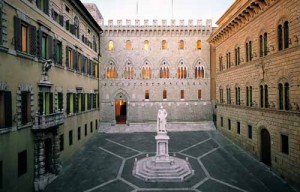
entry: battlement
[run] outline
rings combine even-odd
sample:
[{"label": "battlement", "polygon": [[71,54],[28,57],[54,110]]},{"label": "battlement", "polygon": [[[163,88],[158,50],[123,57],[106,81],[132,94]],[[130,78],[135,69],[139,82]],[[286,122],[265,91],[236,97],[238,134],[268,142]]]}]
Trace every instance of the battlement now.
[{"label": "battlement", "polygon": [[99,21],[99,25],[101,26],[108,27],[204,27],[211,28],[212,26],[212,21],[211,19],[207,19],[205,25],[203,25],[203,23],[201,19],[195,21],[191,19],[187,20],[187,22],[186,24],[186,20],[178,20],[172,19],[170,20],[162,19],[160,23],[159,22],[157,19],[152,20],[152,22],[150,25],[150,21],[147,19],[143,20],[143,24],[142,25],[142,20],[138,19],[133,20],[127,19],[124,24],[122,19],[116,21],[109,19],[107,25],[104,25],[104,21],[103,19]]}]

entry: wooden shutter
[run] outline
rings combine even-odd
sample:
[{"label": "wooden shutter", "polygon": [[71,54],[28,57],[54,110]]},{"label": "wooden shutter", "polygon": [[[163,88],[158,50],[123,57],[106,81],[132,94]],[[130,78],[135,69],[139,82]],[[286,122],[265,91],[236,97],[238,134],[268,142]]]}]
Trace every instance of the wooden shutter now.
[{"label": "wooden shutter", "polygon": [[84,68],[85,64],[85,60],[86,58],[83,54],[81,57],[81,72],[84,73],[85,73],[85,66]]},{"label": "wooden shutter", "polygon": [[39,114],[42,115],[43,113],[43,92],[39,92],[38,95],[38,100]]},{"label": "wooden shutter", "polygon": [[53,7],[51,10],[51,17],[54,21],[55,19],[54,12],[55,14]]},{"label": "wooden shutter", "polygon": [[68,115],[70,112],[70,97],[71,93],[67,93],[67,108],[66,111]]},{"label": "wooden shutter", "polygon": [[48,45],[47,49],[49,50],[47,50],[48,56],[47,54],[48,57],[46,58],[53,60],[53,40],[52,36],[48,35],[47,37]]},{"label": "wooden shutter", "polygon": [[78,59],[77,61],[78,57],[77,59],[77,53],[74,49],[73,51],[73,69],[78,70],[77,67]]},{"label": "wooden shutter", "polygon": [[85,111],[85,94],[83,93],[81,93],[81,107],[82,111]]},{"label": "wooden shutter", "polygon": [[54,37],[53,42],[53,60],[55,64],[56,62],[56,64],[60,62],[57,60],[57,55],[56,55],[58,47],[57,46],[57,41]]},{"label": "wooden shutter", "polygon": [[34,56],[38,55],[37,54],[37,50],[36,52],[37,45],[36,44],[37,38],[36,27],[31,25],[29,25],[29,34],[30,48],[29,53]]},{"label": "wooden shutter", "polygon": [[44,0],[44,10],[43,10],[45,14],[49,15],[49,0]]},{"label": "wooden shutter", "polygon": [[50,107],[49,111],[51,115],[53,112],[53,94],[51,91],[49,94],[49,109]]},{"label": "wooden shutter", "polygon": [[74,113],[77,113],[78,111],[78,104],[77,99],[78,101],[77,94],[75,93],[73,93],[73,101]]},{"label": "wooden shutter", "polygon": [[38,30],[37,37],[37,54],[38,58],[42,58],[42,31],[40,30]]},{"label": "wooden shutter", "polygon": [[14,26],[15,24],[14,28],[15,26],[14,32],[15,30],[15,48],[17,51],[21,51],[21,20],[15,16],[14,19]]},{"label": "wooden shutter", "polygon": [[64,23],[64,19],[63,15],[59,15],[59,23],[63,28]]},{"label": "wooden shutter", "polygon": [[66,48],[66,65],[69,69],[70,66],[69,65],[69,54],[68,53],[70,49],[67,45]]},{"label": "wooden shutter", "polygon": [[96,94],[94,92],[93,97],[93,108],[94,108],[98,107],[96,105]]},{"label": "wooden shutter", "polygon": [[11,92],[7,91],[5,92],[4,93],[5,110],[5,127],[11,127],[12,125],[12,103]]}]

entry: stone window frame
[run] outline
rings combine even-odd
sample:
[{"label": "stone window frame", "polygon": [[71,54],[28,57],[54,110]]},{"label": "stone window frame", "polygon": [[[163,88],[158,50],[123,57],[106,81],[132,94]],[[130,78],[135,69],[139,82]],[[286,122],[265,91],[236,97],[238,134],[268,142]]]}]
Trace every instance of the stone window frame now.
[{"label": "stone window frame", "polygon": [[170,78],[170,74],[171,70],[169,69],[171,69],[169,63],[166,59],[162,59],[164,60],[161,60],[159,70],[159,78],[164,79],[168,79]]},{"label": "stone window frame", "polygon": [[141,68],[141,78],[144,80],[148,80],[152,79],[153,75],[152,70],[152,65],[149,61],[148,59],[145,59]]},{"label": "stone window frame", "polygon": [[8,42],[7,35],[8,37],[7,30],[7,17],[6,10],[4,8],[4,1],[2,0],[0,0],[0,51],[4,51],[7,52],[8,50]]},{"label": "stone window frame", "polygon": [[[197,60],[195,63],[194,68],[194,75],[195,79],[202,79],[207,78],[206,69],[205,70],[205,65],[203,65],[201,60]],[[203,73],[200,72],[203,71]],[[197,74],[196,72],[197,70]]]},{"label": "stone window frame", "polygon": [[246,83],[246,92],[245,96],[246,106],[251,107],[252,107],[254,102],[253,101],[253,90],[254,90],[252,85],[250,83]]},{"label": "stone window frame", "polygon": [[136,69],[134,63],[133,64],[132,59],[128,58],[125,63],[123,70],[123,79],[134,79],[136,76]]},{"label": "stone window frame", "polygon": [[245,44],[245,61],[247,62],[251,62],[253,59],[253,42],[252,38],[248,37],[247,39],[246,37]]},{"label": "stone window frame", "polygon": [[[281,132],[280,132],[279,136],[280,146],[279,144],[281,154],[288,155],[290,154],[290,141],[289,134]],[[287,149],[284,149],[283,137],[286,137],[287,138],[287,142],[286,146],[287,144]]]},{"label": "stone window frame", "polygon": [[[292,22],[288,22],[291,20],[285,16],[282,16],[276,23],[276,43],[278,51],[282,51],[286,49],[290,48],[290,45],[292,42],[290,38],[290,23]],[[282,26],[281,40],[282,46],[280,50],[280,46],[279,41],[280,41],[279,36],[279,27]],[[286,37],[285,34],[285,23],[287,22],[288,31],[288,35]],[[287,38],[289,39],[286,39]]]},{"label": "stone window frame", "polygon": [[241,105],[243,101],[241,99],[241,86],[238,84],[236,84],[235,87],[235,104],[237,105]]},{"label": "stone window frame", "polygon": [[179,59],[178,63],[177,61],[176,74],[176,78],[179,79],[187,79],[189,76],[189,71],[188,67],[185,62],[184,59]]},{"label": "stone window frame", "polygon": [[237,66],[241,64],[241,56],[240,58],[241,54],[240,53],[241,49],[239,44],[236,45],[234,51],[235,49],[234,53],[235,52],[234,58],[235,62],[235,66]]},{"label": "stone window frame", "polygon": [[[8,87],[8,86],[7,82],[3,81],[0,80],[0,91],[9,92],[10,98],[11,103],[10,104],[8,113],[12,113],[10,115],[11,118],[9,124],[12,124],[7,127],[0,128],[0,134],[2,133],[6,133],[6,132],[11,130],[13,126],[14,117],[13,116],[12,109],[13,111],[12,100],[12,93]],[[6,110],[5,108],[7,107],[4,107],[4,110]]]},{"label": "stone window frame", "polygon": [[[114,60],[110,59],[107,63],[105,70],[105,75],[104,73],[105,79],[117,79],[118,77],[118,69],[116,64]],[[110,77],[111,76],[112,74],[112,77]],[[109,74],[109,77],[108,76]]]},{"label": "stone window frame", "polygon": [[232,102],[231,91],[231,87],[232,86],[228,85],[226,87],[226,102],[227,104],[231,104]]},{"label": "stone window frame", "polygon": [[[34,121],[33,117],[35,116],[34,100],[34,96],[33,87],[31,84],[27,84],[23,83],[25,84],[20,84],[18,85],[18,89],[16,93],[16,118],[15,118],[17,122],[17,128],[20,129],[25,128],[29,126],[32,126]],[[30,94],[30,100],[31,114],[32,120],[26,124],[22,125],[22,116],[21,109],[22,105],[21,100],[21,96],[22,92],[29,92]]]},{"label": "stone window frame", "polygon": [[232,63],[231,58],[232,60],[231,55],[231,54],[230,50],[227,50],[226,53],[226,69],[230,69],[232,67]]},{"label": "stone window frame", "polygon": [[[277,84],[278,85],[277,100],[278,106],[278,110],[288,111],[291,110],[290,95],[290,87],[291,87],[289,79],[285,77],[280,77]],[[280,92],[279,87],[281,83],[282,87],[282,110],[280,104],[281,103],[280,98]],[[286,85],[288,85],[288,93],[286,93]]]},{"label": "stone window frame", "polygon": [[269,108],[269,87],[267,83],[268,82],[262,81],[259,85],[259,107],[262,108]]},{"label": "stone window frame", "polygon": [[[263,29],[261,30],[260,31],[258,35],[258,44],[259,54],[258,52],[259,57],[264,57],[268,55],[269,49],[268,44],[270,43],[268,42],[269,36],[269,32],[268,34],[267,30]],[[257,56],[255,52],[254,56]]]}]

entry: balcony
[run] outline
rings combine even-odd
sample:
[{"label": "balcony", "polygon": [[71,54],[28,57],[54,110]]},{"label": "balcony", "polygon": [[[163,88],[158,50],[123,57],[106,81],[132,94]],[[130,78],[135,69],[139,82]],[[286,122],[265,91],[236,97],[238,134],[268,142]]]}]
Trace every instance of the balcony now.
[{"label": "balcony", "polygon": [[58,112],[50,114],[45,115],[47,114],[40,115],[37,113],[35,117],[35,123],[33,127],[34,130],[44,130],[53,127],[58,126],[64,124],[64,116],[63,112]]}]

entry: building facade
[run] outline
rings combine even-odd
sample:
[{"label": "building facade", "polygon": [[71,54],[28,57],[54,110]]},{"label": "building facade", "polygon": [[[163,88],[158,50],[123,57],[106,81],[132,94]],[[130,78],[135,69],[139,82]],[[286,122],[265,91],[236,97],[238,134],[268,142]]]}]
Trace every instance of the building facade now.
[{"label": "building facade", "polygon": [[99,106],[99,83],[98,79],[99,69],[99,49],[101,29],[80,1],[74,0],[67,1],[63,0],[16,0],[6,1],[0,0],[0,131],[0,191],[40,191],[57,176],[61,169],[62,163],[68,160],[74,152],[84,144],[98,129],[100,115]]},{"label": "building facade", "polygon": [[168,21],[163,19],[159,24],[157,19],[150,24],[149,20],[144,20],[142,25],[141,20],[126,20],[126,24],[119,19],[115,24],[113,20],[109,20],[107,25],[102,25],[103,33],[101,36],[101,64],[100,68],[101,90],[101,123],[117,124],[120,123],[139,123],[156,121],[157,115],[157,111],[162,104],[168,112],[168,121],[173,122],[187,122],[208,121],[212,119],[212,106],[210,100],[210,45],[206,40],[212,32],[211,20],[206,20],[205,26],[200,19],[195,24],[192,19],[185,23],[183,19],[179,21],[174,20]]},{"label": "building facade", "polygon": [[285,1],[281,0],[237,0],[217,22],[219,26],[209,39],[212,46],[215,59],[213,63],[216,69],[217,128],[229,138],[251,153],[258,159],[273,169],[299,189],[300,174],[300,112],[299,108],[300,102],[300,69],[299,65],[300,59],[300,14],[299,10],[300,1],[296,0]]}]

